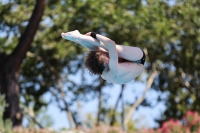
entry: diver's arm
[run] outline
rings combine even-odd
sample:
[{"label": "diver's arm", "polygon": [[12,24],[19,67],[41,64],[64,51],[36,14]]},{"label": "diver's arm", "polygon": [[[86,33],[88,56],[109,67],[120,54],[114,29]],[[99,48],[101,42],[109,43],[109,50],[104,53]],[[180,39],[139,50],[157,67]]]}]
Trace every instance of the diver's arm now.
[{"label": "diver's arm", "polygon": [[[118,56],[116,48],[116,45],[114,41],[106,37],[99,34],[95,34],[95,37],[93,37],[97,39],[95,40],[99,40],[101,45],[108,51],[110,59],[109,62],[109,69],[115,73],[117,73],[118,69]],[[90,33],[86,33],[89,35],[91,35],[91,32],[88,32]]]}]

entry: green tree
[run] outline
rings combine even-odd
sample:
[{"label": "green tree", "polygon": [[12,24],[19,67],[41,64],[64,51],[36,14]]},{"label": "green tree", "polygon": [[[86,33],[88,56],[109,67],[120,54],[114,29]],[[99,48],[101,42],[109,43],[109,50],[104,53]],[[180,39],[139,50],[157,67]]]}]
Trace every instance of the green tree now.
[{"label": "green tree", "polygon": [[[5,33],[1,37],[0,64],[0,92],[5,95],[6,102],[8,103],[8,107],[6,107],[4,113],[4,117],[3,115],[4,120],[11,119],[13,123],[13,126],[20,126],[22,122],[23,115],[19,107],[19,87],[18,82],[20,66],[23,60],[26,56],[26,52],[27,52],[34,38],[34,36],[38,27],[44,11],[45,0],[37,0],[34,8],[33,13],[27,10],[27,15],[23,14],[21,11],[26,9],[27,5],[34,4],[31,2],[24,3],[19,6],[20,2],[21,1],[4,3],[0,2],[1,16],[1,32]],[[28,23],[27,27],[22,26],[27,22],[29,15],[31,15],[30,19]]]},{"label": "green tree", "polygon": [[6,106],[7,106],[5,100],[5,96],[4,95],[0,95],[0,132],[10,133],[8,132],[10,132],[12,128],[11,129],[12,125],[12,124],[10,120],[3,121],[3,113]]},{"label": "green tree", "polygon": [[[200,21],[199,16],[200,12],[199,7],[200,7],[200,3],[198,0],[190,1],[177,1],[173,6],[169,6],[167,3],[165,4],[160,3],[160,12],[165,19],[161,19],[162,17],[156,18],[162,20],[168,19],[166,25],[162,28],[168,32],[168,36],[161,36],[159,41],[161,47],[153,50],[156,51],[150,55],[149,54],[149,58],[152,58],[153,54],[160,55],[156,58],[163,63],[159,69],[161,74],[158,77],[157,82],[155,82],[154,87],[156,90],[169,93],[167,99],[159,99],[164,100],[167,108],[165,112],[163,113],[161,121],[165,120],[169,120],[171,118],[181,119],[184,114],[189,110],[198,110],[199,112],[200,107],[199,98],[200,94],[199,87],[199,80],[200,72],[198,68],[199,66],[199,61],[200,39],[200,34],[199,30],[200,26]],[[158,26],[162,26],[161,20],[160,24],[157,23]]]},{"label": "green tree", "polygon": [[157,76],[152,88],[153,88],[159,92],[167,93],[167,97],[163,99],[161,94],[158,98],[158,102],[163,101],[167,108],[158,121],[161,122],[165,120],[172,118],[180,119],[188,110],[199,110],[199,98],[200,94],[199,87],[199,77],[200,71],[198,70],[199,64],[199,52],[200,42],[199,38],[200,32],[199,33],[200,23],[199,15],[200,11],[199,9],[200,3],[198,0],[190,1],[185,0],[175,1],[171,3],[160,0],[161,1],[153,0],[147,0],[145,5],[142,6],[135,14],[134,19],[140,21],[139,27],[137,31],[135,31],[134,38],[137,44],[143,44],[147,48],[148,56],[148,63],[147,70],[149,74],[152,70],[152,66],[156,65],[155,66],[160,75]]},{"label": "green tree", "polygon": [[[166,103],[167,109],[162,116],[163,120],[171,117],[180,119],[187,109],[194,110],[199,110],[199,73],[198,69],[199,53],[199,13],[200,2],[196,0],[189,2],[185,0],[175,1],[172,5],[164,0],[122,0],[124,1],[115,0],[111,1],[103,0],[96,1],[92,0],[66,0],[68,1],[60,0],[56,1],[52,0],[47,1],[45,6],[44,1],[36,1],[20,0],[16,1],[8,1],[4,3],[0,3],[1,14],[0,25],[0,29],[3,33],[0,37],[0,89],[1,93],[6,94],[6,100],[9,105],[4,113],[5,119],[11,118],[14,126],[21,125],[22,117],[17,117],[22,115],[19,106],[19,94],[21,97],[21,102],[26,106],[32,108],[35,112],[39,111],[41,107],[46,106],[51,102],[56,102],[58,106],[62,111],[66,111],[72,127],[81,124],[77,111],[70,108],[77,101],[83,101],[92,100],[97,96],[99,101],[98,112],[96,120],[96,126],[105,121],[104,116],[109,112],[109,108],[105,106],[108,98],[103,92],[104,87],[112,85],[95,76],[89,81],[85,73],[87,73],[83,66],[84,56],[86,49],[74,43],[62,39],[59,33],[78,29],[82,34],[90,31],[94,31],[109,37],[119,44],[134,46],[138,46],[144,48],[147,55],[146,69],[147,77],[145,83],[150,83],[146,81],[153,75],[153,88],[160,92],[167,92],[168,96],[166,99],[158,98],[158,102],[162,100]],[[44,94],[51,94],[53,97],[49,102],[43,98]],[[111,117],[109,123],[116,123],[115,118]],[[41,7],[40,10],[36,10],[37,6]],[[151,102],[144,101],[143,105]],[[155,70],[159,73],[155,77]],[[33,18],[36,11],[36,15],[37,19]],[[79,76],[80,82],[76,81]],[[71,78],[73,74],[76,78]],[[137,108],[134,106],[133,111]],[[34,26],[30,26],[33,22]],[[130,104],[134,105],[134,101]],[[20,84],[18,85],[18,79]]]}]

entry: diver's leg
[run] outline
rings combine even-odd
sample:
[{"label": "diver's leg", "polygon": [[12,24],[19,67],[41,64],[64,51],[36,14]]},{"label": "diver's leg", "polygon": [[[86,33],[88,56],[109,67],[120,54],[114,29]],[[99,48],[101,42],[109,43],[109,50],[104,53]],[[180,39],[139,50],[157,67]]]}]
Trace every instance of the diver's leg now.
[{"label": "diver's leg", "polygon": [[116,44],[116,49],[118,53],[118,56],[121,58],[131,61],[135,61],[140,60],[143,56],[143,52],[140,48],[131,46],[117,45]]},{"label": "diver's leg", "polygon": [[101,48],[105,48],[106,49],[102,43],[96,39],[93,38],[93,37],[85,35],[80,34],[78,30],[74,30],[76,31],[73,31],[65,33],[61,33],[62,38],[75,42],[82,45],[83,46],[84,46],[89,49],[95,51],[100,51],[98,50],[104,51],[106,51]]},{"label": "diver's leg", "polygon": [[[99,50],[103,51],[107,50],[106,46],[100,41],[96,39],[95,39],[89,35],[88,34],[84,35],[80,34],[78,30],[76,30],[74,31],[60,34],[65,39],[78,43],[86,47],[91,50],[97,51]],[[118,57],[121,58],[131,61],[135,61],[139,60],[143,57],[143,53],[141,49],[137,47],[128,46],[120,45],[116,45],[116,49],[118,54]]]},{"label": "diver's leg", "polygon": [[[112,44],[116,44],[116,49],[118,54],[118,57],[121,58],[131,61],[136,61],[140,60],[143,56],[143,52],[140,48],[136,47],[127,46],[119,45],[118,45],[114,42],[116,41],[111,40],[111,39],[106,37],[99,34],[94,33],[93,35],[102,43],[105,43],[103,44],[107,47],[109,47],[110,43],[112,47]],[[91,36],[91,33],[93,32],[90,32],[86,33],[86,35]]]},{"label": "diver's leg", "polygon": [[[140,48],[136,47],[126,46],[121,45],[117,45],[114,41],[109,38],[106,37],[99,34],[93,33],[95,34],[93,34],[95,38],[96,38],[101,42],[105,44],[106,44],[107,47],[111,46],[116,45],[116,50],[118,54],[118,57],[121,58],[131,61],[136,61],[140,60],[143,56],[143,52]],[[86,33],[86,35],[91,36],[91,33],[93,32],[90,32]]]}]

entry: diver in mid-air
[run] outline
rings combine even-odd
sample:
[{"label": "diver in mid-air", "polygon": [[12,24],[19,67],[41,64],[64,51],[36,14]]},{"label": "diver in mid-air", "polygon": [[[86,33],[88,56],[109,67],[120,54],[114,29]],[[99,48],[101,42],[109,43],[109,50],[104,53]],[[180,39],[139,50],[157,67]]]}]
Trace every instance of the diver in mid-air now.
[{"label": "diver in mid-air", "polygon": [[118,45],[112,40],[106,37],[99,34],[97,34],[93,32],[89,32],[84,35],[80,34],[78,30],[73,31],[64,33],[61,33],[62,38],[65,39],[75,42],[84,46],[89,49],[89,51],[86,57],[85,64],[86,68],[92,73],[97,75],[101,75],[101,77],[109,82],[117,84],[124,84],[129,82],[136,78],[143,70],[144,68],[145,59],[145,55],[144,51],[140,48],[136,47],[120,45]]}]

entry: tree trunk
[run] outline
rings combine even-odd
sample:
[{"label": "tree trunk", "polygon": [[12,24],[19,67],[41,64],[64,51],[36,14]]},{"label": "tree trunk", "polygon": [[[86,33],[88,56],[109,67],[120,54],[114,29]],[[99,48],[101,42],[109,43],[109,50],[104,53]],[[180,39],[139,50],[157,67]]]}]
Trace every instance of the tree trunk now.
[{"label": "tree trunk", "polygon": [[[78,125],[75,118],[69,108],[69,105],[65,99],[66,95],[65,97],[65,94],[62,89],[63,87],[62,88],[62,83],[60,79],[59,79],[57,83],[58,83],[58,88],[57,88],[61,96],[61,100],[63,101],[65,107],[64,108],[67,114],[70,126],[71,129],[74,129],[74,123],[76,128]],[[58,99],[59,101],[59,98]]]},{"label": "tree trunk", "polygon": [[100,122],[100,118],[102,109],[102,92],[101,88],[98,88],[98,94],[99,92],[98,100],[99,104],[98,102],[98,108],[97,121],[96,126],[99,126]]},{"label": "tree trunk", "polygon": [[8,105],[5,109],[3,117],[4,120],[9,119],[13,122],[13,126],[20,126],[22,122],[22,117],[23,119],[22,113],[19,107],[19,86],[18,84],[19,70],[15,70],[14,67],[16,65],[12,64],[12,60],[7,60],[6,56],[1,56],[0,63],[0,88],[1,94],[5,94],[5,98],[6,102]]},{"label": "tree trunk", "polygon": [[123,125],[123,126],[125,129],[126,131],[127,129],[127,127],[128,123],[131,119],[137,107],[142,103],[145,98],[146,94],[151,87],[152,84],[155,78],[158,73],[154,65],[153,66],[153,71],[149,77],[149,78],[147,82],[146,87],[142,95],[131,107],[131,108],[125,118],[123,122],[124,122]]},{"label": "tree trunk", "polygon": [[102,107],[102,102],[103,98],[102,93],[102,85],[106,82],[104,80],[100,78],[100,84],[97,88],[98,94],[99,94],[98,99],[98,110],[97,117],[96,126],[99,126],[100,124],[101,119]]},{"label": "tree trunk", "polygon": [[[113,110],[112,113],[110,124],[110,126],[113,126],[115,121],[116,121],[115,115],[116,115],[118,105],[121,98],[122,98],[125,85],[123,85],[125,84],[121,85],[121,91],[118,97],[117,101]],[[122,121],[123,121],[123,120],[122,119]]]},{"label": "tree trunk", "polygon": [[19,69],[23,59],[26,57],[26,53],[30,47],[37,30],[40,22],[43,15],[45,4],[45,0],[37,0],[36,3],[34,10],[25,31],[22,35],[20,39],[18,44],[11,54],[7,56],[3,53],[0,53],[0,93],[5,95],[6,102],[8,105],[5,109],[3,118],[4,120],[9,119],[13,122],[13,127],[16,127],[21,126],[23,117],[19,105],[19,92],[20,94],[18,82],[19,74]]}]

